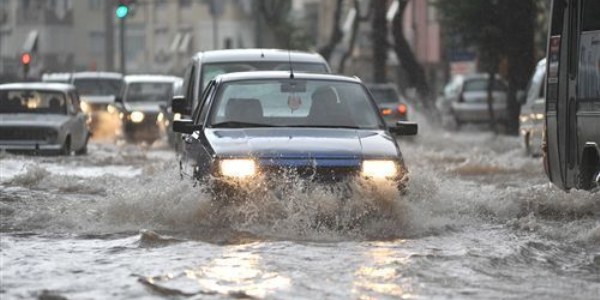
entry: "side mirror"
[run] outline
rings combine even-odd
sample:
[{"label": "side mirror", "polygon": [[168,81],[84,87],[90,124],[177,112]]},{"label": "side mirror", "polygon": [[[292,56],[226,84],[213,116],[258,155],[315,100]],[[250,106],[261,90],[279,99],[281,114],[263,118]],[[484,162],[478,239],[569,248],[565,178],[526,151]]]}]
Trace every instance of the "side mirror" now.
[{"label": "side mirror", "polygon": [[395,127],[390,127],[390,131],[393,135],[400,136],[408,136],[417,135],[418,131],[418,125],[416,122],[398,121]]},{"label": "side mirror", "polygon": [[191,109],[188,107],[187,102],[184,96],[174,96],[172,100],[171,106],[173,114],[174,113],[178,113],[182,115],[191,115]]},{"label": "side mirror", "polygon": [[183,119],[181,120],[177,120],[173,121],[173,131],[175,132],[187,134],[192,134],[193,132],[201,129],[201,126],[198,125],[194,125],[192,120]]}]

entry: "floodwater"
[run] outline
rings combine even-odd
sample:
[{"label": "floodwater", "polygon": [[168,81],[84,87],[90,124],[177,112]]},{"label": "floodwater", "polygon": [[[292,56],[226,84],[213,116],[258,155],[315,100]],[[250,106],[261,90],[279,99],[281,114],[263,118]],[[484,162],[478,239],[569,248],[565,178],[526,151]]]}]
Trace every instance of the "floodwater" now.
[{"label": "floodwater", "polygon": [[496,136],[467,128],[467,132],[451,133],[424,129],[418,138],[400,142],[411,173],[407,193],[400,195],[391,187],[365,188],[348,198],[320,188],[291,190],[283,201],[264,191],[245,203],[215,204],[201,188],[179,177],[176,155],[164,146],[144,147],[98,143],[90,144],[90,155],[67,157],[34,157],[0,154],[0,299],[126,299],[135,298],[210,299],[233,298],[303,299],[600,299],[600,193],[577,192],[565,193],[548,184],[539,158],[525,158],[517,137]]}]

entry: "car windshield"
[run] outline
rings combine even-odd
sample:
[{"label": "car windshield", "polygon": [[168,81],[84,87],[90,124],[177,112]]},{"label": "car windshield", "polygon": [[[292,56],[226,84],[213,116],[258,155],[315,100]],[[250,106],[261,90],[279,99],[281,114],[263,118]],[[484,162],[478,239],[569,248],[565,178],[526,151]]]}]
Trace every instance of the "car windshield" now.
[{"label": "car windshield", "polygon": [[219,91],[212,107],[210,123],[214,127],[227,127],[231,128],[248,127],[317,127],[374,129],[382,127],[376,108],[372,103],[362,85],[358,83],[336,81],[316,80],[285,79],[281,80],[268,79],[262,80],[249,80],[226,83]]},{"label": "car windshield", "polygon": [[[204,64],[202,68],[202,77],[203,89],[207,86],[208,82],[213,79],[218,75],[235,72],[242,72],[263,70],[264,71],[290,71],[290,65],[288,61],[282,62],[249,61],[247,62],[219,63],[214,63]],[[328,70],[325,64],[319,63],[293,62],[293,68],[295,72],[314,73],[328,73]]]},{"label": "car windshield", "polygon": [[[473,79],[465,81],[464,86],[464,91],[467,92],[475,91],[479,92],[483,91],[487,91],[488,83],[488,79],[484,78],[480,78],[482,79]],[[507,87],[503,82],[499,80],[495,80],[493,84],[494,91],[503,91],[501,92],[507,91]]]},{"label": "car windshield", "polygon": [[399,97],[396,91],[392,88],[371,88],[370,91],[374,99],[377,104],[388,103],[395,103],[399,102]]},{"label": "car windshield", "polygon": [[66,114],[66,100],[63,93],[55,91],[33,90],[0,90],[0,113],[21,113],[44,114]]},{"label": "car windshield", "polygon": [[73,83],[76,87],[80,95],[107,96],[114,96],[118,95],[122,86],[122,80],[118,79],[96,78],[82,78],[78,79],[74,79]]},{"label": "car windshield", "polygon": [[127,102],[166,102],[172,97],[173,89],[173,82],[134,82],[129,84],[128,84],[126,96],[124,100]]}]

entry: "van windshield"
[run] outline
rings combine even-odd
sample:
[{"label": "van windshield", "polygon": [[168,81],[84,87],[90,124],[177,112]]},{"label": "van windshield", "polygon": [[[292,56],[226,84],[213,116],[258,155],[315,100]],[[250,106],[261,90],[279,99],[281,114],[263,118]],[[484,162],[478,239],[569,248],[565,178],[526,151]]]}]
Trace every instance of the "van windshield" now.
[{"label": "van windshield", "polygon": [[[238,62],[214,63],[204,64],[202,68],[202,85],[203,89],[207,86],[208,82],[217,76],[223,74],[237,72],[260,71],[258,70],[267,71],[289,71],[290,67],[289,62],[285,61],[270,62],[262,61],[248,61],[246,62]],[[329,73],[325,64],[319,63],[293,62],[293,68],[295,72],[314,73]]]}]

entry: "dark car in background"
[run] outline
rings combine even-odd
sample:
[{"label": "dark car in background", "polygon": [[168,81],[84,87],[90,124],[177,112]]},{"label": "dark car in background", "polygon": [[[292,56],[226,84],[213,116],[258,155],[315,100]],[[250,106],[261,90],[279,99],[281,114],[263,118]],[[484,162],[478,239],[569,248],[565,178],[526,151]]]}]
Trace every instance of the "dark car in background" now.
[{"label": "dark car in background", "polygon": [[252,185],[269,184],[274,180],[294,176],[307,182],[343,185],[354,179],[361,178],[376,181],[389,181],[402,189],[407,179],[407,171],[395,135],[416,135],[417,124],[399,121],[395,127],[387,128],[368,92],[359,79],[336,75],[296,73],[291,77],[289,72],[247,72],[221,75],[209,82],[202,104],[194,113],[192,120],[179,120],[174,123],[174,131],[187,134],[182,164],[182,174],[189,174],[197,180],[209,180],[212,184],[212,192],[237,192],[235,183],[244,182]]},{"label": "dark car in background", "polygon": [[70,155],[74,150],[76,154],[85,154],[87,150],[87,145],[90,134],[86,122],[86,117],[80,109],[79,97],[74,86],[65,84],[53,83],[15,83],[0,85],[0,149],[11,151],[32,151],[42,153]]},{"label": "dark car in background", "polygon": [[394,126],[399,121],[408,121],[408,110],[407,101],[401,97],[396,85],[391,83],[379,84],[371,83],[366,85],[379,109],[380,113],[386,122],[388,126]]},{"label": "dark car in background", "polygon": [[124,77],[124,86],[120,95],[116,100],[122,127],[121,131],[123,136],[127,141],[132,142],[144,141],[150,144],[161,137],[160,123],[164,117],[161,113],[160,105],[168,105],[169,99],[173,98],[174,84],[182,79],[174,76],[154,75],[129,75]]}]

